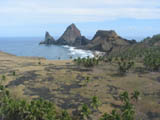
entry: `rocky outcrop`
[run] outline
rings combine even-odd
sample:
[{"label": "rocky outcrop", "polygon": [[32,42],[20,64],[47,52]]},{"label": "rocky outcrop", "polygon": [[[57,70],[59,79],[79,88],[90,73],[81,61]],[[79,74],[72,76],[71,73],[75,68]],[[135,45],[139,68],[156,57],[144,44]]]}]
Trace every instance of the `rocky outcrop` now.
[{"label": "rocky outcrop", "polygon": [[74,25],[76,24],[71,24],[71,25],[67,27],[67,28],[61,37],[56,41],[54,39],[48,32],[46,32],[45,41],[44,41],[39,44],[45,44],[49,45],[50,44],[63,45],[67,45],[74,46],[78,48],[91,50],[95,50],[109,53],[116,49],[117,48],[121,48],[125,46],[131,45],[136,43],[136,41],[134,40],[130,41],[123,38],[118,35],[117,34],[115,31],[111,30],[110,31],[98,30],[92,40],[88,40],[86,37],[82,36],[81,35],[80,30]]},{"label": "rocky outcrop", "polygon": [[90,40],[88,40],[85,36],[81,36],[80,30],[74,25],[76,24],[72,24],[68,27],[67,28],[61,37],[56,41],[54,39],[48,32],[46,32],[45,41],[44,41],[39,44],[44,44],[51,45],[49,44],[64,45],[69,45],[78,47],[83,46],[88,44]]},{"label": "rocky outcrop", "polygon": [[143,40],[143,43],[147,44],[151,46],[153,46],[160,47],[160,34],[156,34],[158,35],[154,35],[153,37],[148,37]]},{"label": "rocky outcrop", "polygon": [[56,42],[54,38],[48,33],[50,32],[46,32],[45,36],[45,40],[39,43],[42,44],[47,44],[45,45],[55,44]]},{"label": "rocky outcrop", "polygon": [[75,25],[76,24],[72,24],[68,27],[67,28],[62,36],[58,39],[57,44],[62,45],[71,45],[75,44],[75,42],[78,38],[82,39],[81,36],[82,38],[80,31]]},{"label": "rocky outcrop", "polygon": [[91,41],[92,42],[87,45],[87,47],[86,45],[87,49],[94,50],[103,51],[105,52],[112,51],[113,48],[118,46],[122,46],[129,45],[132,43],[128,41],[129,40],[124,39],[119,36],[118,36],[116,32],[112,30],[109,31],[99,30]]}]

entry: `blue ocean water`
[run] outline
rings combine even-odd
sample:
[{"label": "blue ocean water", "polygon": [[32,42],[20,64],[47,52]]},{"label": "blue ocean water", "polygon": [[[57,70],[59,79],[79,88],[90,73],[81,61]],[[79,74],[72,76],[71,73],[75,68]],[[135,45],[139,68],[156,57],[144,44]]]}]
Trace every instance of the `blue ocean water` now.
[{"label": "blue ocean water", "polygon": [[43,40],[45,38],[39,38],[19,37],[16,37],[12,38],[0,38],[0,51],[1,51],[13,54],[17,56],[30,56],[43,57],[50,60],[58,60],[59,58],[63,60],[71,59],[70,58],[72,55],[72,58],[82,57],[86,57],[89,56],[93,57],[93,55],[91,51],[88,51],[76,49],[74,47],[64,46],[60,46],[52,45],[48,46],[44,45],[39,45],[39,42]]}]

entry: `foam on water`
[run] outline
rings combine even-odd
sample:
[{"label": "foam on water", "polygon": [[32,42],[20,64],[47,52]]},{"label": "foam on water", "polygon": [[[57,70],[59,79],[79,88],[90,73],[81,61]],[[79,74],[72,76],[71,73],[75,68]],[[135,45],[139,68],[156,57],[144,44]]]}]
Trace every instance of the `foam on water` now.
[{"label": "foam on water", "polygon": [[93,52],[88,50],[76,49],[76,48],[71,46],[65,45],[66,46],[62,46],[66,48],[70,51],[69,54],[71,56],[76,56],[74,55],[78,56],[82,57],[80,58],[88,57],[88,56],[92,58],[93,56],[94,58],[94,56]]}]

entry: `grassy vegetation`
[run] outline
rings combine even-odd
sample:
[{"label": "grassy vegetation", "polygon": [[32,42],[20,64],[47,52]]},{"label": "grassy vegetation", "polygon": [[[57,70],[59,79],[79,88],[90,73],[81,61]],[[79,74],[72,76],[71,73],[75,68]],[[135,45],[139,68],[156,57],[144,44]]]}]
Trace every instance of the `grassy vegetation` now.
[{"label": "grassy vegetation", "polygon": [[148,51],[145,56],[144,59],[144,65],[145,65],[147,70],[156,71],[158,71],[160,68],[160,55],[159,51]]},{"label": "grassy vegetation", "polygon": [[82,58],[78,57],[77,59],[74,59],[74,62],[78,65],[82,65],[86,67],[92,67],[99,64],[99,61],[102,59],[96,58],[92,58],[86,57],[88,58]]},{"label": "grassy vegetation", "polygon": [[102,120],[134,120],[135,109],[133,103],[130,101],[135,100],[137,101],[139,96],[139,92],[137,91],[135,91],[131,97],[129,97],[128,92],[125,92],[120,95],[120,98],[123,104],[120,106],[120,110],[119,113],[116,109],[112,110],[111,114],[106,113],[99,119]]},{"label": "grassy vegetation", "polygon": [[[10,91],[10,98],[16,102],[20,102],[25,98],[26,104],[30,105],[32,101],[39,101],[39,98],[43,98],[42,103],[46,101],[51,103],[55,112],[53,115],[56,114],[56,119],[65,120],[93,119],[91,120],[107,119],[103,116],[109,116],[113,119],[112,117],[119,116],[122,120],[122,117],[128,115],[123,115],[123,111],[122,109],[125,103],[122,96],[127,96],[128,93],[129,102],[133,112],[134,119],[148,119],[155,120],[159,119],[160,110],[159,99],[160,84],[159,80],[160,78],[158,70],[159,69],[153,70],[146,69],[147,67],[144,62],[145,56],[147,56],[147,52],[143,52],[146,54],[134,58],[130,56],[123,55],[103,57],[99,58],[98,64],[88,65],[86,66],[82,61],[79,65],[75,62],[69,61],[54,61],[34,59],[26,59],[26,58],[2,55],[2,57],[0,53],[0,59],[1,63],[0,67],[1,81],[4,74],[6,79],[2,83],[7,87],[6,89]],[[122,64],[126,64],[124,68],[127,68],[125,75],[119,76],[116,72],[120,73],[118,61]],[[141,93],[141,98],[137,103],[133,96],[135,97],[140,94],[136,90],[133,94],[132,92],[135,88]],[[129,70],[126,66],[134,60],[134,66],[129,67]],[[123,93],[125,91],[129,91],[123,95],[119,98],[119,94]],[[88,58],[91,60],[84,60],[87,61],[95,61],[92,59],[98,59],[96,58]],[[16,76],[12,75],[14,70],[16,72]],[[37,64],[41,60],[41,65]],[[25,111],[29,110],[26,107],[24,110]],[[140,71],[144,69],[144,72]],[[135,106],[132,104],[137,104]],[[80,83],[84,83],[83,85]],[[114,111],[116,108],[116,112]],[[123,58],[124,60],[120,59]],[[46,116],[45,114],[42,115]]]},{"label": "grassy vegetation", "polygon": [[152,38],[148,37],[143,40],[143,42],[144,42],[152,46],[156,44],[155,43],[159,42],[160,38],[160,34],[156,34],[158,35],[154,35]]},{"label": "grassy vegetation", "polygon": [[[69,115],[67,111],[63,110],[62,110],[61,114],[58,113],[53,103],[46,100],[40,99],[36,100],[32,100],[29,102],[28,102],[25,100],[15,99],[11,97],[8,90],[2,85],[0,85],[0,118],[4,120],[72,120],[73,118]],[[128,93],[129,92],[125,92],[120,95],[120,97],[123,103],[124,102],[122,106],[121,107],[121,113],[116,112],[116,110],[113,110],[111,114],[107,113],[106,113],[99,119],[102,120],[134,120],[134,115],[135,111],[134,110],[133,105],[130,101],[130,99]],[[93,96],[92,99],[91,103],[89,105],[85,104],[83,104],[79,112],[79,116],[75,116],[81,120],[85,120],[90,118],[90,115],[94,112],[91,110],[98,110],[98,108],[100,104],[100,102],[97,96]],[[139,92],[135,91],[132,96],[131,99],[135,99],[137,101],[139,96]]]},{"label": "grassy vegetation", "polygon": [[120,75],[125,75],[127,72],[128,71],[134,66],[134,62],[123,58],[120,58],[120,60],[118,60],[118,70]]}]

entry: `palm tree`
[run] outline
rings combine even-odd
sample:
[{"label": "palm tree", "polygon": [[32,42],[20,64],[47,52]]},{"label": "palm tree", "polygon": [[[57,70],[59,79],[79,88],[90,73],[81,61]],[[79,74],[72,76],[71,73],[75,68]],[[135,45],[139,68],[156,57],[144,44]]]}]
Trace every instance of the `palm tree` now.
[{"label": "palm tree", "polygon": [[132,93],[132,97],[130,98],[135,99],[136,103],[138,101],[140,93],[140,92],[136,90]]},{"label": "palm tree", "polygon": [[115,110],[112,110],[112,113],[110,114],[105,113],[100,119],[101,120],[124,120],[122,119],[121,118],[121,117],[119,113]]},{"label": "palm tree", "polygon": [[16,72],[14,70],[12,74],[13,74],[14,77],[16,74]]},{"label": "palm tree", "polygon": [[87,85],[90,81],[90,77],[88,75],[86,78],[86,83]]},{"label": "palm tree", "polygon": [[3,85],[0,85],[0,91],[3,91],[5,88]]},{"label": "palm tree", "polygon": [[111,116],[111,120],[120,120],[120,116],[116,110],[112,110]]},{"label": "palm tree", "polygon": [[87,119],[89,116],[91,112],[91,111],[88,106],[89,105],[83,104],[81,110],[81,114],[83,119]]},{"label": "palm tree", "polygon": [[120,95],[121,102],[122,101],[124,102],[129,101],[129,97],[128,92],[124,91],[126,92],[124,92],[121,94]]},{"label": "palm tree", "polygon": [[1,82],[2,85],[2,82],[6,80],[6,76],[4,75],[2,75]]},{"label": "palm tree", "polygon": [[97,96],[93,96],[92,99],[91,106],[94,107],[92,108],[97,110],[98,108],[101,104],[101,103],[98,97]]},{"label": "palm tree", "polygon": [[122,107],[122,116],[123,120],[134,120],[134,115],[135,113],[133,104],[130,103],[130,101],[126,101],[124,105]]},{"label": "palm tree", "polygon": [[100,119],[101,120],[110,120],[111,116],[109,114],[105,113],[104,113]]},{"label": "palm tree", "polygon": [[61,120],[72,120],[67,111],[63,110],[65,111],[62,111]]}]

